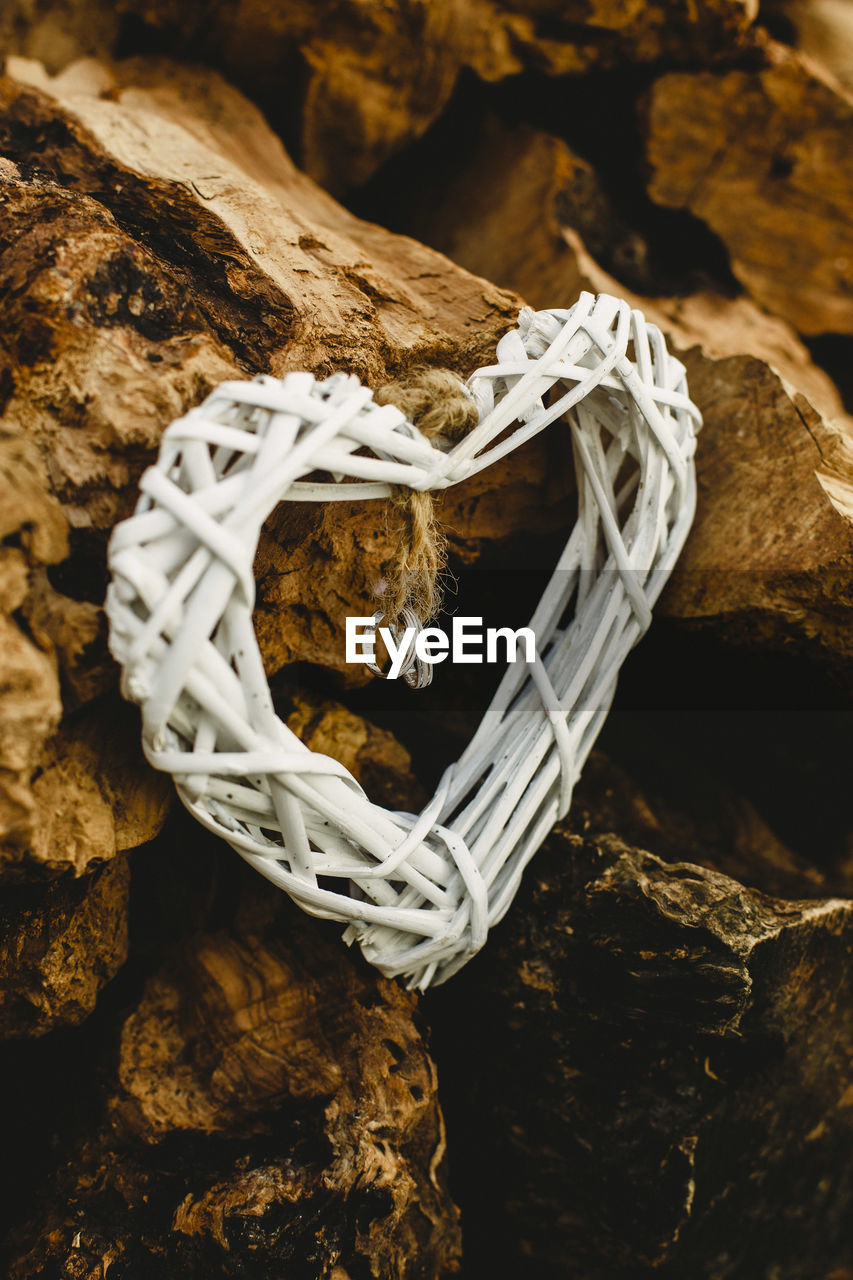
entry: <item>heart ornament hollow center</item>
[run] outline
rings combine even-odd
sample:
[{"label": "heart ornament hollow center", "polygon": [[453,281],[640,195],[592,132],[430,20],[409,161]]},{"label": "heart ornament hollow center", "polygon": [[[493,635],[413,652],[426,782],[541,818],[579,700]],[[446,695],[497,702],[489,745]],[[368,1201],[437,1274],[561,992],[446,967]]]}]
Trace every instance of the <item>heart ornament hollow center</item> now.
[{"label": "heart ornament hollow center", "polygon": [[[165,431],[157,462],[143,474],[136,513],[115,528],[110,542],[107,605],[111,649],[122,668],[122,693],[142,707],[144,752],[151,765],[172,774],[182,802],[196,818],[311,914],[347,923],[346,935],[380,971],[422,989],[447,979],[480,949],[509,906],[528,862],[570,805],[573,788],[610,707],[623,659],[650,624],[651,610],[684,544],[696,508],[695,441],[702,417],[688,395],[684,366],[668,352],[661,332],[621,299],[583,294],[570,310],[521,311],[517,327],[498,342],[495,365],[478,369],[466,383],[477,404],[480,422],[448,452],[431,443],[394,406],[380,406],[354,376],[340,374],[319,382],[309,372],[225,382]],[[577,521],[529,624],[536,638],[536,662],[510,664],[477,730],[420,815],[387,810],[375,804],[338,760],[309,750],[276,715],[253,627],[253,561],[262,525],[279,502],[386,498],[394,485],[425,491],[447,488],[478,472],[558,420],[571,431],[578,489]]]}]

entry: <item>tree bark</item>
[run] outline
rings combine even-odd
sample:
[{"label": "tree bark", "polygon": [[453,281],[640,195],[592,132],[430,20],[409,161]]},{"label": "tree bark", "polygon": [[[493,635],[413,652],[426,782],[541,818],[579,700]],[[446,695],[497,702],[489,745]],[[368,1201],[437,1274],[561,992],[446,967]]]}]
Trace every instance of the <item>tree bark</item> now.
[{"label": "tree bark", "polygon": [[[851,1248],[850,1078],[851,830],[849,807],[853,490],[847,305],[849,94],[805,53],[771,39],[752,0],[634,4],[459,3],[174,5],[163,0],[13,0],[0,17],[8,65],[0,83],[0,769],[0,1110],[6,1166],[0,1269],[14,1280],[250,1278],[261,1280],[433,1280],[484,1275],[804,1280],[846,1274]],[[225,378],[350,371],[374,388],[424,362],[467,373],[488,362],[522,306],[569,307],[581,289],[622,294],[667,333],[702,411],[697,521],[649,635],[626,663],[612,714],[567,816],[529,869],[519,897],[469,969],[419,1000],[342,946],[339,926],[309,918],[174,805],[172,783],[144,765],[136,710],[120,701],[102,607],[110,529],[132,509],[165,427]],[[398,507],[377,503],[288,504],[266,522],[256,558],[256,628],[278,713],[311,748],[341,760],[380,805],[415,813],[480,718],[490,673],[445,664],[427,695],[384,685],[345,663],[343,618],[371,612],[404,530]],[[435,503],[450,552],[449,610],[523,626],[576,515],[569,433],[559,424]]]},{"label": "tree bark", "polygon": [[[795,867],[782,847],[764,844],[744,811],[714,832],[723,850],[739,828],[749,882],[784,887],[785,898],[770,897],[712,869],[714,837],[637,789],[600,761],[588,776],[571,824],[557,828],[536,861],[512,913],[492,936],[492,953],[476,958],[432,1015],[439,1051],[489,1064],[485,1071],[453,1077],[443,1090],[463,1186],[477,1179],[466,1238],[466,1258],[475,1276],[502,1268],[521,1277],[751,1276],[776,1273],[787,1278],[844,1273],[853,1243],[849,1149],[851,1136],[849,1058],[853,1044],[849,973],[853,907],[848,899],[820,897],[821,877],[812,869]],[[642,840],[639,847],[605,830],[615,818],[615,828]],[[804,1219],[822,1223],[819,1234],[803,1226]]]},{"label": "tree bark", "polygon": [[653,63],[663,58],[714,60],[750,47],[755,6],[750,0],[709,0],[699,8],[682,0],[670,0],[651,6],[600,0],[563,6],[558,14],[547,0],[515,4],[485,0],[444,0],[424,6],[415,0],[396,0],[380,7],[304,0],[279,7],[260,0],[227,0],[214,6],[174,3],[170,0],[123,0],[118,7],[101,0],[55,0],[35,22],[25,0],[10,0],[0,30],[15,51],[43,60],[55,71],[79,55],[111,56],[131,37],[189,60],[217,66],[256,100],[288,134],[307,173],[336,195],[367,180],[390,155],[421,135],[445,108],[463,72],[492,83],[534,69],[552,76]]}]

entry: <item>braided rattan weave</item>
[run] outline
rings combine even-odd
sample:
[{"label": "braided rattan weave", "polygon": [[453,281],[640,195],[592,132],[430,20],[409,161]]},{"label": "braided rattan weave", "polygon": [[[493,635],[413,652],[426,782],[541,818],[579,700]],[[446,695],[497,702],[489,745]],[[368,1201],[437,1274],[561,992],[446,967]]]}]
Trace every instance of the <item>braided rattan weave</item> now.
[{"label": "braided rattan weave", "polygon": [[[116,527],[110,545],[111,584],[107,599],[112,651],[123,667],[123,693],[142,706],[144,751],[153,766],[171,773],[186,808],[308,912],[346,922],[367,957],[386,975],[403,975],[417,988],[444,981],[480,948],[513,899],[526,864],[570,804],[573,787],[610,706],[621,663],[650,623],[652,607],[684,543],[695,508],[694,448],[701,417],[688,396],[683,365],[666,351],[661,333],[623,300],[584,294],[570,310],[522,311],[517,328],[500,339],[494,366],[477,370],[467,384],[479,407],[479,424],[448,453],[427,442],[396,408],[375,406],[370,391],[345,374],[320,382],[308,373],[227,382],[166,430],[157,463],[144,473],[136,514]],[[395,484],[426,490],[454,486],[556,421],[572,433],[578,488],[578,518],[530,624],[537,639],[538,661],[511,663],[476,733],[420,815],[388,811],[373,803],[341,763],[307,749],[275,714],[253,628],[253,559],[262,524],[279,501],[384,498]]]}]

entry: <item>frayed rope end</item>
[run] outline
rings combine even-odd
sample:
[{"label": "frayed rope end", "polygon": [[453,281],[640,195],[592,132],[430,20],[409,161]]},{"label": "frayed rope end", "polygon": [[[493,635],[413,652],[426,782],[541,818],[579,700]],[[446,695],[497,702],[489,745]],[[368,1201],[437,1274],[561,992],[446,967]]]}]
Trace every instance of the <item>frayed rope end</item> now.
[{"label": "frayed rope end", "polygon": [[[397,557],[388,567],[380,600],[386,626],[397,626],[405,608],[411,609],[425,626],[436,616],[441,606],[440,575],[446,565],[446,537],[437,521],[432,494],[395,486],[391,504],[404,515],[407,526]],[[418,366],[374,392],[375,403],[382,405],[390,404],[400,409],[425,437],[440,448],[449,449],[477,424],[479,415],[474,399],[459,376],[449,369]]]}]

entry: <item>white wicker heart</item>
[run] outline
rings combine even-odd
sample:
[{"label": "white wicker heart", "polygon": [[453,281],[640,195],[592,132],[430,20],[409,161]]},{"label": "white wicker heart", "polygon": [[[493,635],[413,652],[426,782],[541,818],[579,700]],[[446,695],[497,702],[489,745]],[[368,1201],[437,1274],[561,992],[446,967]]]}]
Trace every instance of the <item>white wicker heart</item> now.
[{"label": "white wicker heart", "polygon": [[[650,611],[684,543],[695,510],[694,448],[701,417],[688,395],[683,365],[667,352],[661,333],[623,300],[584,294],[570,310],[521,311],[517,328],[500,339],[495,365],[477,370],[467,382],[479,408],[479,424],[448,453],[429,443],[395,407],[375,405],[370,391],[345,374],[318,383],[309,373],[227,382],[166,430],[157,463],[143,474],[137,512],[115,528],[108,551],[112,580],[107,597],[111,650],[123,668],[122,693],[142,705],[144,750],[152,766],[172,773],[181,799],[195,817],[310,913],[349,923],[346,934],[385,975],[403,975],[417,988],[444,981],[478,951],[516,893],[524,868],[556,820],[568,811],[573,787],[610,706],[622,660],[650,623]],[[459,760],[448,767],[433,798],[419,815],[388,811],[372,802],[341,763],[308,749],[276,716],[253,628],[253,560],[262,523],[281,500],[328,501],[387,497],[390,484],[431,491],[459,483],[558,420],[572,433],[579,495],[578,519],[530,624],[537,639],[537,662],[510,664],[481,725]]]}]

